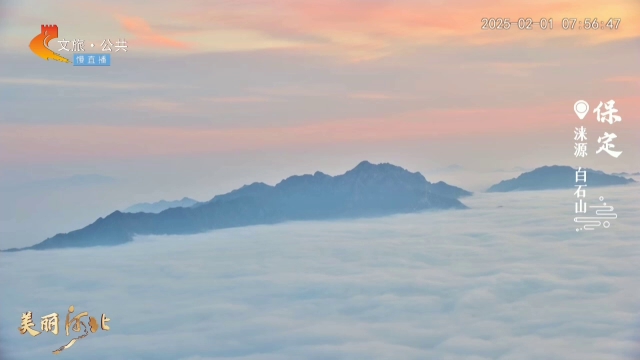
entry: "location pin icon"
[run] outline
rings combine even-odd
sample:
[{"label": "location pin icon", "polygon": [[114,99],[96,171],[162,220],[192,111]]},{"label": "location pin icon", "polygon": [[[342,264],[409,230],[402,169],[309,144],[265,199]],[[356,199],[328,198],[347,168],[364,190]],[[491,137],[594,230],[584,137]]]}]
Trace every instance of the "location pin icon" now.
[{"label": "location pin icon", "polygon": [[578,100],[574,105],[574,110],[577,115],[581,120],[584,119],[589,110],[589,106],[587,102],[583,100]]}]

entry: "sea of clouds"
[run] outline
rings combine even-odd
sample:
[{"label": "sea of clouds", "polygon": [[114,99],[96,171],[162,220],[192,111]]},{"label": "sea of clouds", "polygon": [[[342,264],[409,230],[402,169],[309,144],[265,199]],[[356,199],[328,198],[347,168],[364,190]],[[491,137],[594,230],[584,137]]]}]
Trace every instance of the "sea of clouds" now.
[{"label": "sea of clouds", "polygon": [[[594,205],[601,194],[620,216],[609,229],[575,232],[573,190],[475,195],[464,200],[470,210],[432,212],[352,221],[292,223],[231,229],[191,236],[143,237],[130,244],[116,247],[0,253],[0,360],[45,359],[72,338],[64,335],[64,318],[69,304],[96,317],[106,312],[111,330],[88,335],[58,356],[65,359],[173,359],[188,360],[221,359],[471,359],[591,360],[639,359],[640,353],[640,185],[588,190],[587,194]],[[38,328],[40,317],[55,311],[61,316],[61,334],[19,335],[21,313],[32,310]]]}]

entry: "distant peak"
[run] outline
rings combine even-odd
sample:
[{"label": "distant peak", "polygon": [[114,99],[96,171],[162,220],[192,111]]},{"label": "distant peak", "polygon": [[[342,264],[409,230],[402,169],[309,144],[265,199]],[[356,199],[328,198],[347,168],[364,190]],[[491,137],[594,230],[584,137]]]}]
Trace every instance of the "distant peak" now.
[{"label": "distant peak", "polygon": [[355,169],[369,167],[373,166],[374,164],[366,160],[365,160],[361,162],[355,167]]},{"label": "distant peak", "polygon": [[[105,217],[104,220],[110,219],[115,217],[119,217],[124,214],[123,213],[123,212],[117,210],[113,212]],[[98,220],[100,220],[99,218]]]},{"label": "distant peak", "polygon": [[366,160],[361,162],[351,171],[356,170],[356,171],[367,170],[378,169],[385,170],[398,170],[407,171],[403,168],[389,163],[386,163],[374,164]]},{"label": "distant peak", "polygon": [[244,185],[240,188],[256,188],[271,187],[263,182],[254,182],[248,185]]},{"label": "distant peak", "polygon": [[562,169],[569,170],[569,169],[573,170],[574,168],[570,166],[566,165],[546,165],[532,170],[531,172],[533,172],[537,170],[540,171],[553,170],[557,170]]},{"label": "distant peak", "polygon": [[[502,192],[532,190],[545,190],[567,188],[572,188],[575,184],[573,179],[573,175],[580,168],[564,165],[549,165],[539,167],[531,171],[522,173],[516,178],[501,181],[501,182],[490,187],[487,192]],[[635,181],[616,175],[611,175],[599,170],[582,167],[581,170],[591,174],[589,186],[603,186],[624,185]]]}]

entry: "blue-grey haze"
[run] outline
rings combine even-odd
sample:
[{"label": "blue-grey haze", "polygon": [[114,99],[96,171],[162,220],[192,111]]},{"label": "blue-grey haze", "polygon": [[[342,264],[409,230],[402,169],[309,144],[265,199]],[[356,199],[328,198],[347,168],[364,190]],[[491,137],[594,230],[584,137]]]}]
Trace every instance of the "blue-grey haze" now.
[{"label": "blue-grey haze", "polygon": [[141,203],[135,204],[121,211],[127,213],[143,212],[150,213],[159,213],[165,210],[170,208],[181,207],[189,207],[195,205],[199,201],[186,197],[181,198],[183,199],[169,201],[165,200],[161,200],[156,202],[148,203]]}]

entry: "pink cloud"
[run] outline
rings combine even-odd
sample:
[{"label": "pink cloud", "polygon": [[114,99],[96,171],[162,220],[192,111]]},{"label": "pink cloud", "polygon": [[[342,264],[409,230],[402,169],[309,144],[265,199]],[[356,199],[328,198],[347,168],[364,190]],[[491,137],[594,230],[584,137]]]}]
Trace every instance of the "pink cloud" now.
[{"label": "pink cloud", "polygon": [[[0,125],[0,163],[63,161],[82,159],[143,157],[147,156],[180,155],[249,150],[265,150],[278,148],[297,149],[313,146],[329,146],[340,143],[371,143],[419,140],[425,141],[467,138],[480,139],[484,136],[517,136],[529,133],[554,133],[567,131],[571,136],[574,127],[578,125],[571,104],[559,103],[544,107],[501,109],[444,110],[433,110],[408,113],[391,118],[369,119],[344,119],[290,127],[268,128],[202,129],[170,127],[116,127],[93,125],[63,125],[59,126],[35,125]],[[634,113],[640,113],[640,97],[616,99],[616,104],[624,116]],[[627,129],[640,130],[638,123],[629,123]]]},{"label": "pink cloud", "polygon": [[2,77],[0,80],[0,84],[21,85],[49,86],[52,87],[76,87],[108,89],[144,89],[163,88],[168,86],[159,84],[131,83],[119,82],[107,82],[85,81],[59,80],[40,78],[6,78]]},{"label": "pink cloud", "polygon": [[206,102],[223,103],[233,104],[254,103],[271,102],[276,100],[266,97],[211,97],[209,98],[200,99]]},{"label": "pink cloud", "polygon": [[353,93],[348,95],[348,97],[353,99],[372,100],[387,100],[406,99],[414,98],[413,97],[388,94],[380,93],[373,93],[363,92],[361,93]]}]

